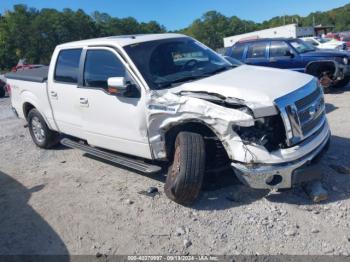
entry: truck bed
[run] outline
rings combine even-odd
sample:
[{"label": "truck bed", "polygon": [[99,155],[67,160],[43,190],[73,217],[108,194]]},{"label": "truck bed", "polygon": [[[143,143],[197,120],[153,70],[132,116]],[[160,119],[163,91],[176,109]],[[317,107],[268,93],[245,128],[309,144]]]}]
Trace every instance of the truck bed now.
[{"label": "truck bed", "polygon": [[33,69],[22,70],[20,71],[7,73],[5,76],[8,79],[20,80],[25,81],[35,82],[42,83],[46,81],[48,77],[48,71],[49,67],[48,66],[44,66],[42,67],[41,67]]}]

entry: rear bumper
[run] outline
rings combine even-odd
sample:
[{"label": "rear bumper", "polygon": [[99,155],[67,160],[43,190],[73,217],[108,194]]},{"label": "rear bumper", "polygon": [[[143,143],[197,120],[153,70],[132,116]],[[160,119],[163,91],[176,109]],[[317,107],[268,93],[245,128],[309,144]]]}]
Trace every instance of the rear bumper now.
[{"label": "rear bumper", "polygon": [[288,163],[264,165],[265,164],[256,165],[252,165],[233,162],[231,165],[239,179],[245,184],[253,188],[259,189],[290,188],[297,184],[314,180],[318,180],[323,176],[318,161],[326,150],[328,149],[331,135],[329,131],[324,140],[313,151],[299,159]]}]

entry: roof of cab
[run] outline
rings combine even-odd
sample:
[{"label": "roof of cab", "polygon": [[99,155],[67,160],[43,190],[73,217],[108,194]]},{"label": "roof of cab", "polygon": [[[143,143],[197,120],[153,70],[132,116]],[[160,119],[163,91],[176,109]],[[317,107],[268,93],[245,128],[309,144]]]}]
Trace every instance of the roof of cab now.
[{"label": "roof of cab", "polygon": [[276,38],[278,37],[274,38],[262,38],[248,39],[244,39],[237,42],[235,43],[240,44],[242,44],[255,42],[259,42],[274,41],[290,41],[297,40],[300,38],[296,38],[280,37]]},{"label": "roof of cab", "polygon": [[166,33],[162,34],[142,34],[128,35],[114,36],[99,38],[84,40],[72,42],[65,43],[58,46],[60,48],[64,48],[79,47],[93,45],[110,45],[125,46],[138,43],[156,40],[167,39],[181,37],[186,37],[185,35],[172,33]]}]

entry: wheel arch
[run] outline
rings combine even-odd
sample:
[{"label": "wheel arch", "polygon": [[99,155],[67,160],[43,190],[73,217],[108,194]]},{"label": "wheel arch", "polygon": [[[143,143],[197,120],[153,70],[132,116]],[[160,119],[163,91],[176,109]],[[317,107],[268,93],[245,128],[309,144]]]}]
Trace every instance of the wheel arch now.
[{"label": "wheel arch", "polygon": [[322,60],[320,61],[312,61],[307,64],[305,68],[305,73],[310,74],[316,77],[319,77],[322,72],[322,68],[323,70],[325,69],[329,70],[330,69],[332,74],[337,75],[339,70],[336,61],[332,60]]},{"label": "wheel arch", "polygon": [[32,109],[36,109],[36,107],[32,104],[34,103],[28,102],[24,102],[22,107],[23,113],[23,115],[26,120],[28,120],[28,117],[29,113]]},{"label": "wheel arch", "polygon": [[47,118],[40,108],[40,107],[37,106],[37,102],[36,104],[33,100],[27,98],[27,99],[24,100],[22,104],[22,108],[23,116],[26,121],[28,121],[28,117],[29,113],[32,109],[34,109],[38,110],[41,115],[45,121],[45,122],[50,129],[53,130],[51,125]]},{"label": "wheel arch", "polygon": [[207,138],[214,138],[221,143],[227,154],[228,147],[223,142],[220,138],[219,134],[209,125],[203,121],[196,119],[187,119],[187,120],[177,124],[171,126],[165,130],[164,135],[165,147],[166,155],[168,160],[172,160],[173,157],[175,140],[179,133],[184,131],[191,132],[199,134],[203,136],[205,141],[207,141],[206,137]]}]

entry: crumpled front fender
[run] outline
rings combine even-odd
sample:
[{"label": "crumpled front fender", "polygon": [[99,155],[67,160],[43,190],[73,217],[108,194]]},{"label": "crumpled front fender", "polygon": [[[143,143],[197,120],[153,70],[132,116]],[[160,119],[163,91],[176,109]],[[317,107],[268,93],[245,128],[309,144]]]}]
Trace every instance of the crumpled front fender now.
[{"label": "crumpled front fender", "polygon": [[232,125],[245,126],[254,126],[254,117],[238,109],[227,108],[207,101],[202,99],[168,93],[160,95],[155,91],[150,94],[150,97],[147,106],[147,114],[149,130],[149,138],[154,158],[157,159],[166,159],[165,133],[172,127],[190,121],[196,120],[206,124],[216,134],[223,144],[229,157],[233,159],[233,154],[230,143],[237,140],[237,143],[242,143],[240,137],[232,129]]}]

